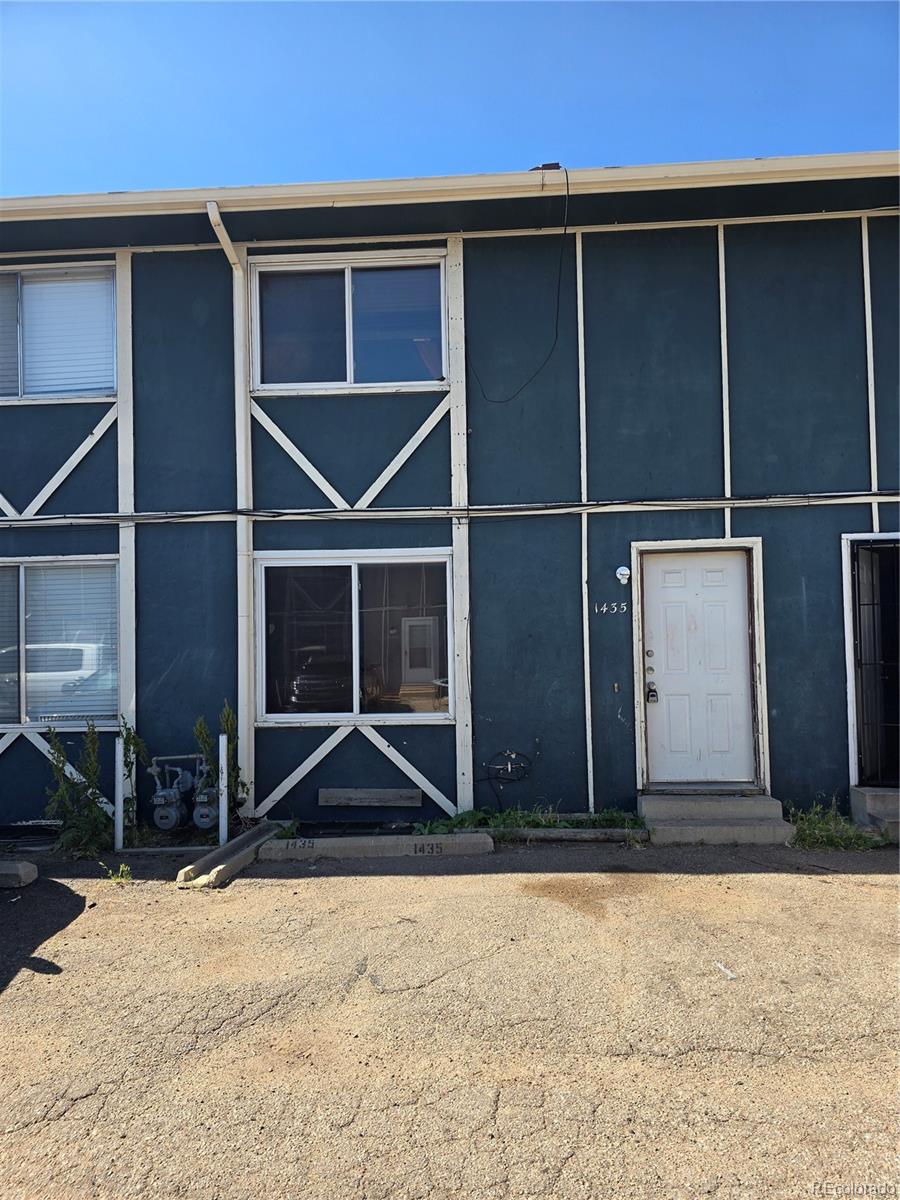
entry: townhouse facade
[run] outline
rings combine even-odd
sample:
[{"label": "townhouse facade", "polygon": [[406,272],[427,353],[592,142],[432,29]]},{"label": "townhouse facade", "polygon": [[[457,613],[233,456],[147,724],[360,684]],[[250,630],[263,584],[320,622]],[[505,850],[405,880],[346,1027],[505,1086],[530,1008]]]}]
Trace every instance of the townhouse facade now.
[{"label": "townhouse facade", "polygon": [[639,794],[661,788],[756,791],[802,806],[862,783],[897,785],[897,657],[900,418],[898,414],[898,162],[890,153],[590,170],[541,169],[509,175],[4,200],[0,219],[0,824],[39,819],[44,809],[51,727],[75,758],[88,720],[101,732],[105,785],[112,794],[112,740],[123,716],[158,755],[190,752],[193,721],[235,708],[248,816],[317,820],[418,820],[478,807],[633,808]]}]

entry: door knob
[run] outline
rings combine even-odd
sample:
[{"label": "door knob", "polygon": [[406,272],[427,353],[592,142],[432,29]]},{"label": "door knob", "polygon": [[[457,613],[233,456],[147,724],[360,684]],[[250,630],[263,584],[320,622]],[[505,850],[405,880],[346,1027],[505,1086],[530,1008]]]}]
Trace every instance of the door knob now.
[{"label": "door knob", "polygon": [[658,703],[659,699],[655,683],[651,682],[646,685],[646,703]]}]

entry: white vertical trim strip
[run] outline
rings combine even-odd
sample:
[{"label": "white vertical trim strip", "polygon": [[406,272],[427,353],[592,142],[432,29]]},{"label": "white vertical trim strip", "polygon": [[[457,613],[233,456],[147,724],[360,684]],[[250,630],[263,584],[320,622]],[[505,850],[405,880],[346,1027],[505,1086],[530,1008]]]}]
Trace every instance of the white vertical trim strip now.
[{"label": "white vertical trim strip", "polygon": [[20,513],[24,517],[35,516],[43,505],[94,447],[116,419],[117,415],[117,405],[115,401],[80,445],[38,493],[27,507]]},{"label": "white vertical trim strip", "polygon": [[250,407],[251,414],[265,430],[323,493],[337,509],[350,509],[351,505],[343,497],[299,449],[293,442],[256,402],[251,400]]},{"label": "white vertical trim strip", "polygon": [[404,446],[391,461],[367,490],[353,506],[354,509],[366,509],[425,440],[442,419],[450,410],[450,399],[447,395],[437,406]]},{"label": "white vertical trim strip", "polygon": [[[723,459],[723,479],[724,495],[730,498],[732,494],[731,461],[730,396],[727,321],[727,303],[724,224],[718,223],[717,231],[718,275],[719,297],[722,416]],[[724,532],[727,539],[732,536],[732,509],[727,505],[724,509]]]},{"label": "white vertical trim strip", "polygon": [[348,725],[336,729],[255,808],[255,817],[262,817],[274,806],[303,778],[337,746],[353,730],[354,726]]},{"label": "white vertical trim strip", "polygon": [[[458,811],[472,810],[474,803],[471,674],[469,556],[469,517],[452,518],[452,587],[455,715],[457,804]],[[464,508],[468,506],[466,375],[463,255],[463,239],[455,235],[447,239],[447,328],[451,441],[451,499],[454,506]]]},{"label": "white vertical trim strip", "polygon": [[[586,752],[586,776],[588,812],[595,812],[591,668],[590,658],[588,516],[586,512],[581,514],[581,585],[582,607],[583,664]],[[576,233],[577,340],[578,354],[580,472],[581,502],[586,503],[588,498],[587,417],[583,268],[582,233]]]},{"label": "white vertical trim strip", "polygon": [[[878,492],[877,436],[875,382],[874,373],[874,348],[868,218],[864,215],[861,219],[861,234],[865,327],[869,446],[871,491]],[[872,529],[876,534],[880,531],[879,509],[877,501],[872,502]]]},{"label": "white vertical trim strip", "polygon": [[254,584],[253,561],[253,522],[246,514],[253,504],[251,438],[251,406],[248,367],[248,331],[246,247],[238,251],[238,265],[232,265],[233,283],[234,366],[236,459],[236,498],[238,510],[245,510],[236,519],[237,589],[237,698],[238,754],[240,771],[250,790],[240,812],[245,815],[254,816],[255,712],[255,673],[253,602]]},{"label": "white vertical trim strip", "polygon": [[458,808],[393,746],[373,728],[369,726],[359,726],[359,731],[430,798],[451,816],[457,815]]},{"label": "white vertical trim strip", "polygon": [[[128,251],[119,251],[116,255],[115,281],[117,392],[117,447],[118,505],[120,514],[132,514],[135,510],[133,376],[132,305],[132,254]],[[136,724],[136,531],[134,522],[120,523],[119,532],[118,604],[119,673],[119,712],[133,728]],[[130,798],[131,788],[130,782],[125,790]]]}]

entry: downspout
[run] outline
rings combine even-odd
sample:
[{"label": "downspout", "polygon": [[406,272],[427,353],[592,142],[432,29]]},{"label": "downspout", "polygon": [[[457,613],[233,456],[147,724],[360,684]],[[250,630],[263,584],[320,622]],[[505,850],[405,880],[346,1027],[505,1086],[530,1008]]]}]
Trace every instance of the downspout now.
[{"label": "downspout", "polygon": [[236,468],[237,629],[237,696],[238,758],[241,775],[251,789],[241,809],[243,815],[252,816],[254,811],[254,708],[253,619],[253,570],[252,521],[248,513],[252,508],[251,423],[248,360],[247,294],[244,262],[232,242],[215,201],[206,203],[206,210],[213,230],[232,269],[233,293],[234,363],[234,401]]}]

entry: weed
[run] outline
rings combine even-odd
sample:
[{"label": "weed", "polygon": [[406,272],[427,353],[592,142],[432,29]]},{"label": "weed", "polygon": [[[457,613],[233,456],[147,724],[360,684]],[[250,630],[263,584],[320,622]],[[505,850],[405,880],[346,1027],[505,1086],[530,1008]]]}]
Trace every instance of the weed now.
[{"label": "weed", "polygon": [[[239,821],[239,809],[249,793],[249,785],[241,776],[238,760],[237,716],[226,698],[219,716],[220,732],[227,736],[227,754],[226,759],[229,820]],[[204,717],[200,715],[194,723],[193,734],[199,751],[205,758],[207,767],[204,779],[198,786],[217,787],[219,770],[217,745]]]},{"label": "weed", "polygon": [[860,850],[871,849],[889,844],[885,834],[875,831],[869,831],[855,825],[838,810],[837,798],[833,797],[830,806],[826,807],[817,801],[809,809],[801,810],[789,806],[789,819],[794,826],[794,834],[790,843],[794,848],[809,850],[815,849]]},{"label": "weed", "polygon": [[139,763],[145,766],[149,765],[150,759],[146,744],[122,714],[119,733],[123,742],[124,793],[123,814],[124,819],[123,823],[130,841],[134,840],[137,827],[137,767]]},{"label": "weed", "polygon": [[297,838],[301,836],[300,828],[298,822],[292,821],[280,829],[274,836],[274,840],[288,840]]},{"label": "weed", "polygon": [[552,810],[507,809],[498,811],[474,810],[460,813],[455,816],[416,823],[413,828],[415,833],[426,835],[443,834],[483,828],[501,831],[512,828],[610,828],[641,829],[645,827],[643,819],[636,814],[617,809],[607,808],[586,817],[567,816]]},{"label": "weed", "polygon": [[107,867],[105,863],[99,862],[98,864],[106,873],[107,880],[116,884],[123,884],[133,882],[131,867],[127,864],[121,862],[116,872]]},{"label": "weed", "polygon": [[54,851],[74,857],[95,857],[97,853],[112,846],[112,821],[101,805],[101,794],[99,788],[99,737],[93,723],[89,721],[84,737],[80,756],[74,772],[70,765],[64,748],[55,730],[48,730],[47,737],[51,751],[50,760],[55,786],[48,789],[47,817],[60,822],[61,829],[54,845]]}]

